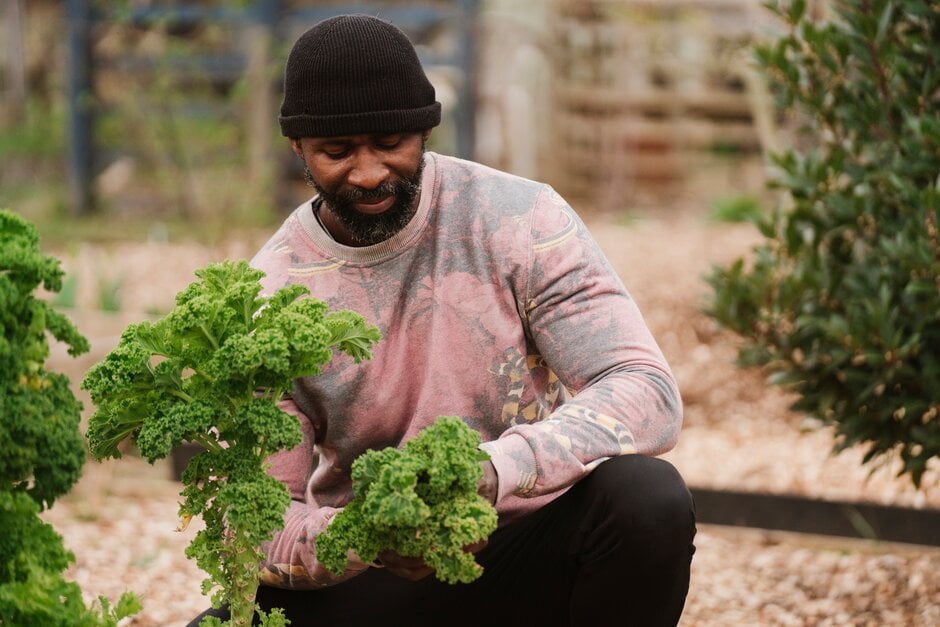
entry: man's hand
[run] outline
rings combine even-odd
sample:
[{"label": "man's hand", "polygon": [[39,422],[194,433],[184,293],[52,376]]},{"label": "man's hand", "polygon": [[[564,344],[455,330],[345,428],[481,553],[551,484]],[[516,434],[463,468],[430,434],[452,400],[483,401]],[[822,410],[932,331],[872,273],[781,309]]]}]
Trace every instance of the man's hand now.
[{"label": "man's hand", "polygon": [[480,463],[483,470],[483,476],[480,481],[478,488],[478,494],[489,501],[491,504],[495,505],[498,494],[498,477],[493,464],[489,459]]},{"label": "man's hand", "polygon": [[[434,569],[426,564],[422,558],[401,556],[395,551],[387,550],[380,553],[376,562],[377,566],[386,568],[391,573],[412,581],[417,581],[433,573]],[[487,540],[481,541],[464,547],[465,552],[476,553],[486,546]]]},{"label": "man's hand", "polygon": [[421,557],[405,557],[392,550],[387,550],[380,553],[377,561],[379,565],[385,568],[391,573],[412,581],[417,581],[433,573],[434,569],[427,565]]}]

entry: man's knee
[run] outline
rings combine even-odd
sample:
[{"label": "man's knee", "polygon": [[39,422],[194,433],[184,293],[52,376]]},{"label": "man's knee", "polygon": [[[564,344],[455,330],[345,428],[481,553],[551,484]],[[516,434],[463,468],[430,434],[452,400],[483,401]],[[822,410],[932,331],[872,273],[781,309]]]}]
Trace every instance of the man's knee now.
[{"label": "man's knee", "polygon": [[586,625],[622,621],[622,604],[611,605],[610,599],[628,597],[632,623],[640,625],[675,625],[681,613],[689,585],[691,560],[694,552],[695,518],[691,495],[677,470],[666,461],[646,456],[628,455],[606,460],[571,490],[576,511],[570,511],[570,515],[580,517],[574,547],[579,567],[571,598],[571,624]]},{"label": "man's knee", "polygon": [[585,480],[593,499],[600,500],[606,513],[628,536],[639,542],[659,542],[683,545],[691,543],[695,533],[695,515],[692,497],[683,479],[674,466],[662,459],[639,455],[627,455],[609,459],[601,464]]}]

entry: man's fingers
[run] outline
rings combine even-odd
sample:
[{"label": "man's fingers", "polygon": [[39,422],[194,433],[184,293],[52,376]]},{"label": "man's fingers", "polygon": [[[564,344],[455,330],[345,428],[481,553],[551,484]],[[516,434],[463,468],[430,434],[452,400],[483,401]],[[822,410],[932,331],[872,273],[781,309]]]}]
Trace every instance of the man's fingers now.
[{"label": "man's fingers", "polygon": [[420,580],[434,572],[433,568],[427,566],[422,558],[402,556],[393,551],[383,551],[379,556],[378,560],[389,572],[412,581]]},{"label": "man's fingers", "polygon": [[484,539],[478,542],[464,546],[464,551],[470,553],[476,553],[483,549],[487,545],[487,541],[488,540]]},{"label": "man's fingers", "polygon": [[389,570],[398,576],[402,577],[411,581],[418,581],[430,575],[434,572],[432,568],[425,566],[424,567],[412,569],[401,569]]},{"label": "man's fingers", "polygon": [[483,473],[479,483],[477,492],[489,502],[495,505],[498,493],[498,477],[494,466],[490,460],[481,462]]},{"label": "man's fingers", "polygon": [[381,552],[378,557],[378,561],[387,567],[404,568],[414,568],[426,565],[421,557],[413,557],[403,556],[394,551],[385,550]]}]

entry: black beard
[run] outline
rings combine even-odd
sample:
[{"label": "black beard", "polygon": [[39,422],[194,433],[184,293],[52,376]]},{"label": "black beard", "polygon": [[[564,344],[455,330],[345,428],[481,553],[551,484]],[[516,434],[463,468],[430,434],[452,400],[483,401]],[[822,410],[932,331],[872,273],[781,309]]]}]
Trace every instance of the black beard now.
[{"label": "black beard", "polygon": [[[420,184],[424,166],[423,154],[413,177],[393,182],[388,180],[372,190],[355,187],[352,191],[332,193],[327,191],[314,180],[308,169],[305,165],[305,179],[319,194],[323,202],[348,232],[349,236],[359,245],[366,246],[373,245],[387,240],[405,228],[417,211],[417,201],[420,191]],[[391,207],[380,214],[374,215],[361,213],[354,207],[355,203],[384,197],[393,194],[395,199]]]}]

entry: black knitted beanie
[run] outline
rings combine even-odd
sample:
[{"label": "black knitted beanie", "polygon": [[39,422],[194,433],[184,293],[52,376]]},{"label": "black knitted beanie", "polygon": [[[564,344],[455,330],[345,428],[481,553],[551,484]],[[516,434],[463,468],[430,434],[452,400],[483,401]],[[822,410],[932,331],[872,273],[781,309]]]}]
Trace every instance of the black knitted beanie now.
[{"label": "black knitted beanie", "polygon": [[279,118],[282,134],[288,137],[325,137],[363,133],[394,133],[426,130],[439,125],[441,117],[441,104],[435,100],[435,90],[423,70],[413,45],[401,30],[387,21],[366,15],[341,15],[321,21],[303,34],[293,46],[286,64],[283,101]]}]

